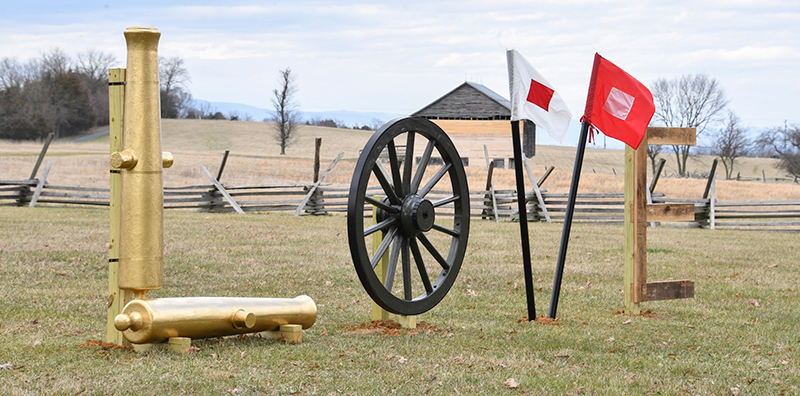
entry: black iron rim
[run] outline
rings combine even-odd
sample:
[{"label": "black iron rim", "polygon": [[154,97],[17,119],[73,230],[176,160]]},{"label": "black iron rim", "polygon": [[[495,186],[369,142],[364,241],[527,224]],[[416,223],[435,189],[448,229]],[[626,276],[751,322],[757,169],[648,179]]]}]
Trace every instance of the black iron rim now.
[{"label": "black iron rim", "polygon": [[[350,187],[348,205],[348,236],[351,255],[360,281],[372,299],[382,308],[392,313],[404,315],[418,315],[431,309],[441,301],[454,283],[463,261],[467,243],[470,217],[468,185],[463,165],[455,147],[447,135],[434,123],[426,119],[400,118],[389,122],[376,131],[364,148],[356,165]],[[375,268],[383,255],[388,255],[388,270],[383,283],[376,274]],[[370,239],[383,232],[383,241],[373,253]],[[376,208],[376,225],[364,219],[372,214],[372,207]],[[399,155],[397,142],[405,142],[405,155]],[[415,147],[425,147],[414,162]],[[377,187],[369,186],[371,179]]]}]

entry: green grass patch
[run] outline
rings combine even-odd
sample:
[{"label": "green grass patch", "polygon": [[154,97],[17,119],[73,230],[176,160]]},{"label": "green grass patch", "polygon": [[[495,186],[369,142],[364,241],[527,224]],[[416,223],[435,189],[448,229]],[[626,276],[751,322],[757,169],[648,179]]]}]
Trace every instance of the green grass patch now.
[{"label": "green grass patch", "polygon": [[[181,356],[155,350],[142,354],[83,345],[87,340],[104,339],[106,314],[108,210],[0,207],[0,366],[0,394],[272,394],[276,395],[389,394],[674,394],[797,394],[800,381],[800,304],[797,235],[790,234],[657,228],[649,230],[648,280],[693,279],[696,283],[695,299],[645,303],[646,315],[622,315],[623,227],[574,224],[556,326],[517,320],[527,313],[517,223],[472,222],[467,256],[456,284],[441,304],[419,318],[438,330],[384,334],[352,330],[369,319],[370,301],[357,279],[349,255],[344,217],[294,217],[287,214],[210,214],[181,211],[165,211],[165,286],[147,296],[225,296],[292,297],[306,293],[317,302],[319,313],[316,325],[304,333],[304,344],[288,345],[254,336],[194,340],[195,352]],[[530,223],[535,292],[538,314],[546,314],[562,225]],[[511,377],[520,385],[515,389],[506,385]]]}]

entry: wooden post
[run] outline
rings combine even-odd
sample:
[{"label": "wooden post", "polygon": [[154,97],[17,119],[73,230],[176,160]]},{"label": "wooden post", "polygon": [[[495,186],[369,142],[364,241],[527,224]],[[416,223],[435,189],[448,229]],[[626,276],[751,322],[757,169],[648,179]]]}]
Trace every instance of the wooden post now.
[{"label": "wooden post", "polygon": [[766,179],[765,172],[762,168],[762,177],[763,183],[766,183]]},{"label": "wooden post", "polygon": [[216,179],[217,181],[221,180],[221,177],[227,161],[230,150],[225,150],[225,151]]},{"label": "wooden post", "polygon": [[524,166],[531,182],[533,189],[538,201],[540,207],[544,215],[547,222],[550,223],[552,222],[551,217],[550,217],[540,190],[530,167],[529,163],[524,156],[522,158]]},{"label": "wooden post", "polygon": [[710,188],[712,183],[715,178],[716,166],[717,168],[718,160],[714,159],[704,192],[703,196],[703,200],[704,199],[708,198]]},{"label": "wooden post", "polygon": [[554,170],[554,166],[549,166],[551,167],[547,168],[544,174],[537,184],[538,187],[541,187],[542,185],[552,172]]},{"label": "wooden post", "polygon": [[[109,263],[109,272],[108,285],[109,289],[107,319],[106,341],[120,345],[131,345],[114,326],[114,318],[121,313],[124,306],[133,299],[133,294],[130,290],[120,289],[118,282],[119,260],[120,210],[120,194],[121,178],[120,169],[111,167],[110,172],[110,195],[109,208],[110,218]],[[109,69],[109,131],[110,153],[122,151],[122,140],[126,69]]]},{"label": "wooden post", "polygon": [[488,153],[488,149],[486,145],[484,145],[485,160],[488,172],[487,181],[487,189],[490,193],[494,215],[495,222],[499,222],[499,217],[497,206],[495,193],[493,185],[492,175],[494,167],[494,162],[489,159]]},{"label": "wooden post", "polygon": [[626,145],[625,158],[625,207],[624,288],[626,309],[629,314],[640,314],[641,310],[639,303],[646,301],[646,201],[645,193],[646,183],[646,170],[641,171],[641,164],[646,165],[646,141],[635,150]]},{"label": "wooden post", "polygon": [[715,203],[716,199],[715,194],[715,178],[713,178],[711,184],[709,200],[710,211],[709,216],[710,221],[709,225],[711,230],[715,229]]},{"label": "wooden post", "polygon": [[320,164],[320,153],[322,141],[322,138],[315,138],[315,151],[313,172],[313,183],[317,182],[319,178]]},{"label": "wooden post", "polygon": [[52,161],[48,160],[45,167],[44,171],[42,172],[42,176],[40,177],[36,188],[30,203],[29,207],[34,208],[37,201],[42,191],[43,187],[46,182],[46,179],[52,164]]},{"label": "wooden post", "polygon": [[54,137],[54,133],[50,133],[47,137],[45,142],[40,152],[39,156],[30,176],[29,179],[35,179],[39,168],[48,149]]},{"label": "wooden post", "polygon": [[343,150],[337,156],[334,160],[309,190],[307,194],[301,202],[295,211],[293,216],[299,216],[301,212],[312,196],[322,181],[328,174],[336,165],[340,161],[344,154]]},{"label": "wooden post", "polygon": [[651,183],[649,189],[649,193],[653,193],[656,187],[657,182],[659,181],[660,175],[666,162],[666,160],[662,158],[661,158],[656,166]]},{"label": "wooden post", "polygon": [[240,214],[245,214],[245,213],[238,204],[226,190],[218,180],[214,178],[208,169],[201,163],[199,166],[201,170],[210,180],[214,185],[218,191],[222,194],[236,212]]}]

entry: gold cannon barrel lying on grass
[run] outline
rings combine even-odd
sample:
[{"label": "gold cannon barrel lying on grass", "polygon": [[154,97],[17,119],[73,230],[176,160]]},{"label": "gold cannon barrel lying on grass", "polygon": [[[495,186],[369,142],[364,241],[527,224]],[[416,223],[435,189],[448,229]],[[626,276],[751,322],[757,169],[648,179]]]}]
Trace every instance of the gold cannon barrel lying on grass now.
[{"label": "gold cannon barrel lying on grass", "polygon": [[136,299],[128,303],[120,314],[115,317],[114,326],[120,330],[128,341],[135,344],[158,343],[172,337],[185,337],[195,339],[277,330],[281,325],[290,324],[301,325],[303,329],[309,328],[316,322],[317,310],[316,305],[310,297],[303,295],[295,298],[187,297],[179,298]]}]

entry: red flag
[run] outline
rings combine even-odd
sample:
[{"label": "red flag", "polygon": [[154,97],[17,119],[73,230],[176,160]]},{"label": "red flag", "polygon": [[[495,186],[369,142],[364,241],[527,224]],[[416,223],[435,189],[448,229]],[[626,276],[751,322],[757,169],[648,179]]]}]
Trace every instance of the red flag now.
[{"label": "red flag", "polygon": [[655,106],[651,92],[640,82],[626,72],[596,53],[583,121],[588,122],[594,130],[599,131],[610,137],[620,140],[634,148],[638,147],[644,136],[648,125],[655,111]]}]

